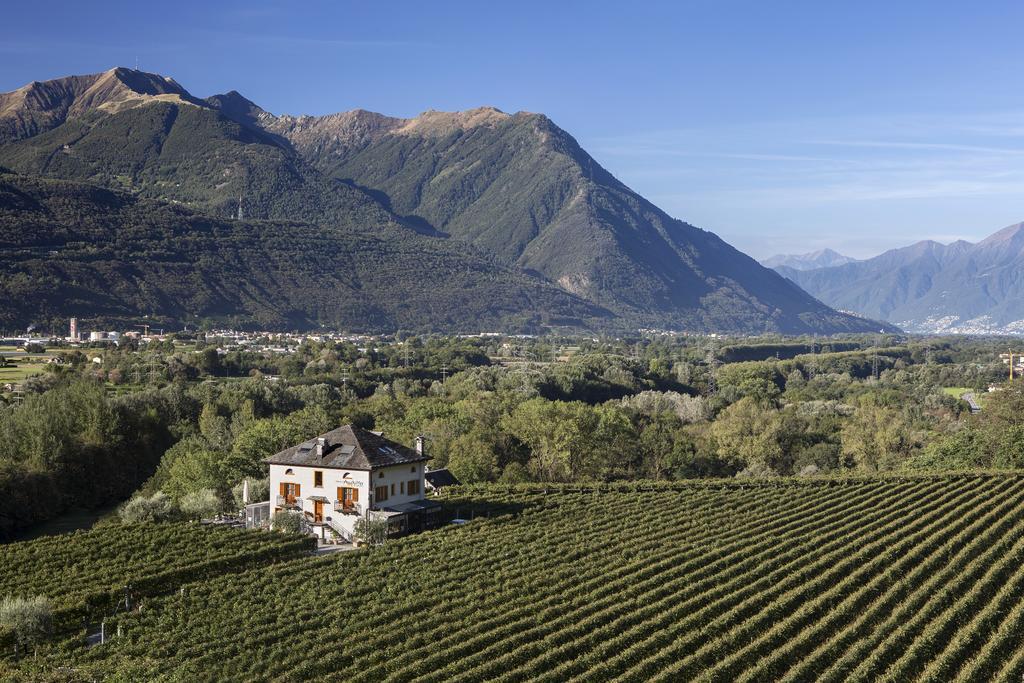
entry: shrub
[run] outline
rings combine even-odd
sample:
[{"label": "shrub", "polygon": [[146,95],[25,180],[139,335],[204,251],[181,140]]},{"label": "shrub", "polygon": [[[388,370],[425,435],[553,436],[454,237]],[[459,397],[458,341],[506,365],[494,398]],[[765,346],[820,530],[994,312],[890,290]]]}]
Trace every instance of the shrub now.
[{"label": "shrub", "polygon": [[223,506],[222,502],[216,492],[212,489],[200,489],[200,490],[186,494],[181,500],[179,505],[181,512],[190,518],[199,519],[212,516],[222,510]]},{"label": "shrub", "polygon": [[379,545],[385,542],[387,538],[388,528],[388,521],[384,518],[366,517],[362,517],[356,521],[354,528],[354,537],[356,541],[370,545]]},{"label": "shrub", "polygon": [[271,516],[271,529],[286,533],[301,533],[302,523],[302,518],[300,514],[292,511],[280,511]]},{"label": "shrub", "polygon": [[16,647],[28,647],[37,644],[52,631],[52,610],[49,600],[41,595],[30,598],[6,597],[0,602],[0,624],[10,630],[15,636]]},{"label": "shrub", "polygon": [[132,523],[165,521],[173,517],[173,507],[169,498],[162,492],[158,492],[151,497],[137,496],[133,498],[120,509],[119,515],[124,523]]}]

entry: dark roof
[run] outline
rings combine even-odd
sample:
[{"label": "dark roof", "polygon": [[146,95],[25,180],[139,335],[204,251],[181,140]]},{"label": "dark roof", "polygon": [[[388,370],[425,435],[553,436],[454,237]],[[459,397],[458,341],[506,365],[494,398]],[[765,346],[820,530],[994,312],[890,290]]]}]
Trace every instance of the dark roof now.
[{"label": "dark roof", "polygon": [[458,486],[461,482],[446,468],[431,470],[425,473],[425,478],[427,483],[434,488],[440,488],[446,486]]},{"label": "dark roof", "polygon": [[[344,469],[367,470],[429,460],[429,456],[418,454],[415,450],[385,438],[378,434],[350,425],[346,425],[279,452],[266,460],[270,464],[309,466]],[[318,439],[324,439],[325,443],[322,456],[317,453]]]},{"label": "dark roof", "polygon": [[437,502],[425,500],[416,500],[404,503],[388,506],[381,507],[382,510],[391,512],[406,513],[433,512],[441,509],[441,505]]}]

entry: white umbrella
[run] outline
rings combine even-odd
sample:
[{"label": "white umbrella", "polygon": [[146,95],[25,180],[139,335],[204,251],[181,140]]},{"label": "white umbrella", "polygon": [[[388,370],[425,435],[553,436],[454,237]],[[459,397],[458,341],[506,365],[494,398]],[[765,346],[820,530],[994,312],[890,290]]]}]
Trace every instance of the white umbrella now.
[{"label": "white umbrella", "polygon": [[242,493],[243,505],[247,505],[249,502],[249,484],[247,478],[243,480],[243,488]]}]

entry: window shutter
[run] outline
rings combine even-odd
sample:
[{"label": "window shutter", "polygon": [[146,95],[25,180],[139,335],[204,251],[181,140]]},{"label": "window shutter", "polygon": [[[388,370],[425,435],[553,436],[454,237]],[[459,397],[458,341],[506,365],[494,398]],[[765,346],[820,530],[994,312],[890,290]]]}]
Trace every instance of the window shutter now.
[{"label": "window shutter", "polygon": [[279,485],[280,491],[280,495],[283,496],[287,495],[287,484],[283,482],[282,481]]},{"label": "window shutter", "polygon": [[353,502],[358,502],[359,498],[359,489],[357,488],[353,488],[352,491],[352,498]]}]

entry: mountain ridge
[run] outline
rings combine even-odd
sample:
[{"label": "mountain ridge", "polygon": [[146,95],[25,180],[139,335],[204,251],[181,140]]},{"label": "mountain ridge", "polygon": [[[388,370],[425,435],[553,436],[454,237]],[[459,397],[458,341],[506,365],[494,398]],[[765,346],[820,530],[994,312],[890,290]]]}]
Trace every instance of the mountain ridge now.
[{"label": "mountain ridge", "polygon": [[545,115],[480,107],[460,112],[427,111],[409,120],[361,110],[318,117],[273,115],[235,91],[198,100],[171,78],[121,69],[30,86],[52,96],[32,102],[5,94],[0,140],[0,165],[16,172],[111,187],[151,199],[179,204],[214,217],[301,221],[333,228],[342,240],[357,230],[382,231],[401,241],[425,235],[445,242],[455,256],[464,244],[493,256],[502,267],[535,274],[631,325],[698,331],[761,332],[829,332],[877,330],[877,323],[834,311],[712,234],[671,217],[619,181]]},{"label": "mountain ridge", "polygon": [[830,267],[852,262],[858,260],[839,253],[829,248],[819,250],[802,254],[778,254],[760,261],[762,265],[769,268],[786,267],[798,270],[809,270],[822,267]]},{"label": "mountain ridge", "polygon": [[1000,230],[976,243],[960,240],[947,244],[926,240],[885,252],[873,258],[839,266],[800,271],[779,266],[776,270],[831,306],[884,319],[909,331],[927,333],[1024,334],[1024,223],[1016,223]]}]

